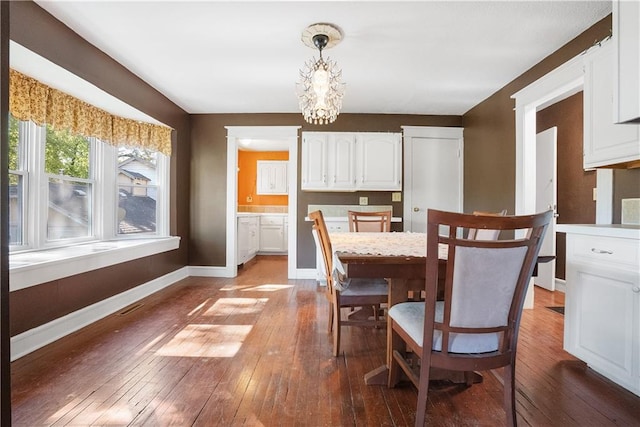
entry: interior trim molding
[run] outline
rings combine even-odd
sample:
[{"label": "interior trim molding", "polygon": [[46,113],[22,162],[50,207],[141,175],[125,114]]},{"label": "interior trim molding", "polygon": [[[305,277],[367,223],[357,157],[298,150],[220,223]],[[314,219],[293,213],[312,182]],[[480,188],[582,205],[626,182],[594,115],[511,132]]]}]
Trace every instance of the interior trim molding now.
[{"label": "interior trim molding", "polygon": [[184,267],[129,290],[113,296],[42,325],[19,334],[11,338],[11,361],[15,360],[103,318],[129,305],[163,289],[189,276],[189,267]]}]

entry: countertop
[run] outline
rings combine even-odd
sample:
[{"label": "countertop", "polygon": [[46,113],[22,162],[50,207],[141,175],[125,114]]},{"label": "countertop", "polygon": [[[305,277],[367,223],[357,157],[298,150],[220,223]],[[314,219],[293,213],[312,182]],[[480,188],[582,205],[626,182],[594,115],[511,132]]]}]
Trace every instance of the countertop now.
[{"label": "countertop", "polygon": [[581,234],[597,236],[636,239],[640,240],[640,226],[636,225],[606,224],[556,224],[556,231],[559,232]]},{"label": "countertop", "polygon": [[240,217],[261,216],[288,216],[288,213],[278,213],[258,212],[237,212],[237,216]]},{"label": "countertop", "polygon": [[[348,217],[343,217],[340,216],[336,217],[324,217],[325,222],[349,222]],[[402,222],[402,218],[400,217],[392,217],[390,222]],[[305,217],[305,221],[309,221],[307,222],[313,221],[308,217],[309,216]]]}]

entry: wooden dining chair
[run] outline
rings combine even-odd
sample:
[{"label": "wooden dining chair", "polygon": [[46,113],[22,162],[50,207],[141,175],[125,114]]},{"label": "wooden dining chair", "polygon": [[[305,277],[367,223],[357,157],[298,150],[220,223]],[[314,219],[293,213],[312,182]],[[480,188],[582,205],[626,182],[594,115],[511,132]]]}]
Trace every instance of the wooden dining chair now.
[{"label": "wooden dining chair", "polygon": [[391,232],[391,219],[392,211],[364,212],[348,210],[349,228],[349,232]]},{"label": "wooden dining chair", "polygon": [[[390,320],[392,355],[387,384],[392,388],[399,380],[402,369],[418,389],[415,426],[424,426],[430,374],[439,370],[464,372],[467,385],[471,384],[473,371],[482,371],[504,367],[504,404],[508,425],[516,425],[515,396],[515,368],[518,331],[524,300],[545,231],[552,217],[552,211],[526,216],[484,216],[429,210],[427,216],[427,252],[425,288],[426,302],[407,302],[394,305],[387,311]],[[472,229],[513,230],[515,237],[506,240],[473,240],[462,237],[459,229]],[[439,273],[438,244],[449,245],[445,271]],[[445,297],[443,301],[435,300],[439,275],[444,275]],[[439,226],[449,226],[448,235],[439,236]],[[419,368],[409,362],[415,355],[420,358]]]},{"label": "wooden dining chair", "polygon": [[327,281],[326,288],[326,295],[329,302],[329,314],[328,331],[333,333],[333,355],[338,356],[340,352],[341,327],[346,325],[359,326],[373,326],[380,327],[386,325],[386,319],[381,319],[376,316],[372,318],[368,316],[363,319],[353,316],[342,318],[341,308],[352,308],[377,306],[388,303],[388,285],[385,279],[351,279],[341,278],[338,272],[334,270],[333,252],[327,228],[321,211],[315,211],[308,214],[313,221],[313,229],[316,231],[324,261]]},{"label": "wooden dining chair", "polygon": [[[500,233],[500,230],[478,229],[473,228],[468,230],[468,239],[485,240],[497,240]],[[496,216],[505,216],[508,210],[504,209],[502,211],[498,212],[473,211],[473,215]]]}]

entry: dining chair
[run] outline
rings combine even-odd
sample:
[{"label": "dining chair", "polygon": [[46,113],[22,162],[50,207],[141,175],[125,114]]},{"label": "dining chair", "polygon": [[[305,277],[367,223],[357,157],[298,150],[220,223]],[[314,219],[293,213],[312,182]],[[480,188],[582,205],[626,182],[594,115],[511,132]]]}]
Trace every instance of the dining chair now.
[{"label": "dining chair", "polygon": [[[484,216],[429,210],[427,215],[426,302],[406,302],[394,305],[387,311],[390,320],[392,355],[389,368],[388,386],[395,387],[403,371],[418,389],[415,426],[424,426],[430,374],[439,370],[464,372],[467,386],[471,384],[473,371],[483,371],[503,367],[504,405],[508,425],[516,425],[515,396],[515,368],[518,331],[524,300],[543,237],[552,216],[552,211],[526,216]],[[462,236],[460,229],[512,230],[515,237],[503,240],[473,240]],[[439,273],[438,244],[448,245],[448,252],[445,271]],[[437,301],[436,297],[439,275],[444,275],[444,301]],[[449,226],[449,234],[441,236],[438,232],[440,226]],[[410,360],[416,356],[420,358],[419,368]]]},{"label": "dining chair", "polygon": [[[485,240],[497,240],[500,233],[500,230],[478,229],[473,228],[468,230],[468,239]],[[502,211],[498,212],[473,211],[473,215],[496,216],[505,216],[508,210],[504,209]]]},{"label": "dining chair", "polygon": [[313,223],[313,228],[317,234],[325,266],[326,276],[326,295],[329,302],[329,314],[328,331],[333,333],[333,355],[337,357],[340,352],[341,327],[349,325],[354,326],[373,326],[380,327],[386,325],[386,319],[381,319],[376,316],[372,319],[368,316],[364,319],[353,316],[342,318],[341,309],[377,306],[388,303],[388,283],[383,279],[343,279],[334,267],[333,251],[323,215],[321,211],[315,211],[308,214]]},{"label": "dining chair", "polygon": [[348,210],[349,228],[349,232],[391,232],[391,218],[392,212],[390,211],[364,212]]}]

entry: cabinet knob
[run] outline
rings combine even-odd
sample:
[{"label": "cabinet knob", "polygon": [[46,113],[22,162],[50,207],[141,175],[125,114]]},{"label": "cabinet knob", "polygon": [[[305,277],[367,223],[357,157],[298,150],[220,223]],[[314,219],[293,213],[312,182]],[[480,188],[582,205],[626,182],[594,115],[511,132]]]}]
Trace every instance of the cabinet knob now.
[{"label": "cabinet knob", "polygon": [[636,293],[640,293],[640,287],[636,286],[635,285],[632,289],[633,292]]},{"label": "cabinet knob", "polygon": [[419,212],[420,210],[420,208],[416,207],[414,207],[413,210],[415,212]]}]

